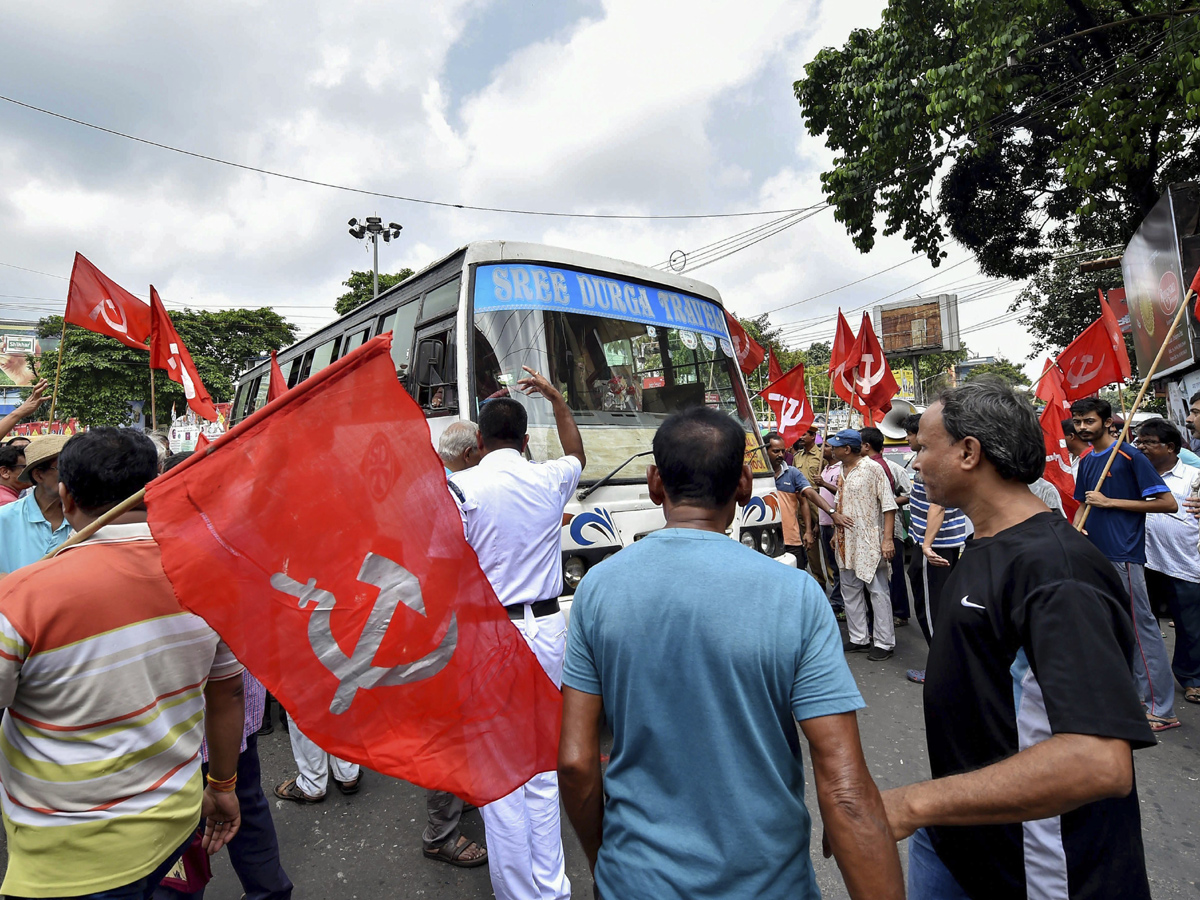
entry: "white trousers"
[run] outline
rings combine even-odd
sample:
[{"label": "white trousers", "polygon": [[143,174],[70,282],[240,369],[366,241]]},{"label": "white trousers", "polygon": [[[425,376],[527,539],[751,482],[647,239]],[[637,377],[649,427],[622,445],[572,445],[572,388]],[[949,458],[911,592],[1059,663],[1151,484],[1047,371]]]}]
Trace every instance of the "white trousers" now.
[{"label": "white trousers", "polygon": [[[508,795],[479,809],[485,825],[491,882],[496,900],[569,900],[572,888],[566,874],[562,841],[557,772],[551,771],[535,775],[531,780]],[[554,683],[560,687],[565,650],[566,622],[562,613],[536,619],[536,627],[530,628],[528,619],[514,622]]]},{"label": "white trousers", "polygon": [[867,617],[865,592],[869,592],[874,617],[873,634],[875,646],[884,649],[893,649],[895,645],[895,628],[888,579],[890,562],[882,559],[869,585],[860,580],[851,569],[841,568],[840,573],[843,600],[846,616],[849,641],[858,644],[868,643]]},{"label": "white trousers", "polygon": [[323,796],[327,789],[329,770],[332,765],[335,780],[344,782],[351,781],[359,776],[360,768],[358,764],[350,763],[327,753],[300,731],[294,719],[289,717],[289,732],[292,751],[298,770],[296,781],[298,788],[311,797]]}]

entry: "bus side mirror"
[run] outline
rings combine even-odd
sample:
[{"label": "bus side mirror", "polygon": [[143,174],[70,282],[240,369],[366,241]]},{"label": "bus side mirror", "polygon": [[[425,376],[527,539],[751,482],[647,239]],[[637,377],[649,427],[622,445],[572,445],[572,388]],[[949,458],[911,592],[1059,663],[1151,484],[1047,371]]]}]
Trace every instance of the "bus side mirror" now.
[{"label": "bus side mirror", "polygon": [[439,340],[428,339],[421,341],[418,345],[416,357],[417,363],[414,372],[417,382],[421,386],[428,386],[442,381],[439,373],[443,363],[444,344]]}]

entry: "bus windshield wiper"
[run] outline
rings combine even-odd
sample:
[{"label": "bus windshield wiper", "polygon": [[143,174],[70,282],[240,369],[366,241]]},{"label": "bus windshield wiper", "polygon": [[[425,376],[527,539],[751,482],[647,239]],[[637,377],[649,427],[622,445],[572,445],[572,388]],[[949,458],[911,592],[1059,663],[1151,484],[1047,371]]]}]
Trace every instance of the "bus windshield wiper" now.
[{"label": "bus windshield wiper", "polygon": [[634,454],[610,472],[591,485],[578,491],[577,495],[577,499],[581,501],[587,498],[592,492],[605,485],[623,469],[630,463],[636,459],[653,454],[653,449]]}]

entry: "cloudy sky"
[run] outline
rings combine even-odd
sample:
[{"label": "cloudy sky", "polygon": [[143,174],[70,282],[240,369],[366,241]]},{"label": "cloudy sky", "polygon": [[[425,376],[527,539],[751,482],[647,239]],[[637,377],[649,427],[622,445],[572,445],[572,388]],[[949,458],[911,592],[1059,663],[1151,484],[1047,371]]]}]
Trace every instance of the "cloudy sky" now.
[{"label": "cloudy sky", "polygon": [[[821,202],[818,175],[832,155],[805,131],[790,86],[820,47],[841,44],[851,29],[878,24],[881,0],[724,0],[444,0],[429,2],[191,2],[151,4],[69,0],[58,4],[8,4],[0,15],[0,94],[127,134],[255,167],[389,194],[484,206],[570,212],[654,215],[793,209]],[[417,269],[467,241],[491,238],[538,241],[656,265],[676,250],[693,251],[779,217],[667,220],[553,218],[460,210],[375,198],[243,171],[129,141],[0,101],[0,305],[10,316],[34,318],[62,309],[73,252],[79,250],[123,285],[143,295],[152,281],[171,307],[272,306],[308,332],[327,322],[350,269],[370,269],[369,251],[345,231],[348,218],[377,214],[405,225],[400,242],[381,246],[381,270]],[[717,287],[729,308],[743,317],[770,311],[794,347],[831,337],[836,309],[855,310],[921,293],[960,292],[963,339],[974,353],[1024,361],[1030,343],[1017,321],[986,324],[1004,314],[1016,288],[975,298],[984,277],[958,247],[937,271],[896,238],[882,239],[867,257],[858,253],[828,210],[692,273]]]}]

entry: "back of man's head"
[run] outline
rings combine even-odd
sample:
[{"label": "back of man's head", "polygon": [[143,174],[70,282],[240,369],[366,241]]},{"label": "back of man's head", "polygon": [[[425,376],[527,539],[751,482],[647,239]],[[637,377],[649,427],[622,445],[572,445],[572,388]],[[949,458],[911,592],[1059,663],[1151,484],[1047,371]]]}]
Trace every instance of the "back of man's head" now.
[{"label": "back of man's head", "polygon": [[1061,421],[1061,426],[1065,437],[1077,436],[1073,418],[1068,418]]},{"label": "back of man's head", "polygon": [[1138,431],[1139,437],[1151,437],[1156,439],[1164,445],[1171,445],[1174,453],[1178,454],[1183,446],[1183,440],[1180,431],[1170,422],[1162,418],[1152,418],[1142,423]]},{"label": "back of man's head", "polygon": [[96,515],[124,500],[143,488],[158,475],[158,457],[156,445],[143,434],[137,431],[112,427],[97,427],[73,437],[67,442],[58,459],[59,480],[78,507],[87,515]]},{"label": "back of man's head", "polygon": [[484,447],[489,450],[510,447],[521,448],[527,432],[528,420],[525,408],[516,400],[509,398],[499,398],[488,401],[481,407],[478,426]]},{"label": "back of man's head", "polygon": [[742,474],[745,456],[746,435],[741,425],[728,415],[707,407],[693,407],[672,415],[658,428],[653,440],[654,459],[667,496],[673,504],[718,509],[723,507],[734,497]]},{"label": "back of man's head", "polygon": [[1070,409],[1073,416],[1082,417],[1094,412],[1103,422],[1113,418],[1111,406],[1108,402],[1096,397],[1087,397],[1074,401],[1071,405]]},{"label": "back of man's head", "polygon": [[438,441],[438,453],[444,463],[456,462],[467,450],[477,446],[477,435],[480,429],[474,422],[461,420],[452,423],[444,430]]},{"label": "back of man's head", "polygon": [[913,435],[919,432],[921,414],[912,414],[905,417],[904,422],[904,427],[906,434]]},{"label": "back of man's head", "polygon": [[1031,405],[1005,382],[989,376],[983,376],[941,394],[943,425],[953,441],[958,442],[969,436],[979,441],[983,454],[1003,479],[1032,484],[1042,476],[1045,465],[1045,451],[1044,440],[1036,413]]},{"label": "back of man's head", "polygon": [[873,453],[880,453],[884,445],[884,437],[882,433],[878,428],[872,427],[865,427],[860,430],[860,434],[862,442],[869,447]]}]

